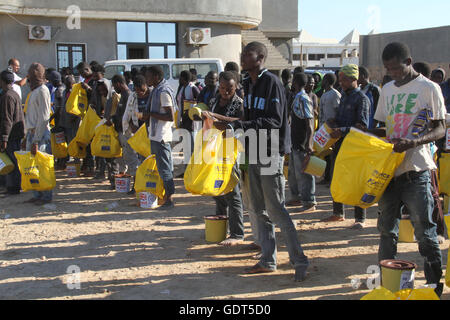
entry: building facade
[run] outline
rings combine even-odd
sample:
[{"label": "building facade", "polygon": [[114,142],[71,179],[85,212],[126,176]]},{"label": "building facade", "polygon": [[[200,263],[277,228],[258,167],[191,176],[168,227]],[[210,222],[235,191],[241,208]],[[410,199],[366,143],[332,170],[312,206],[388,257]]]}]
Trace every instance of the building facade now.
[{"label": "building facade", "polygon": [[432,28],[399,32],[378,34],[372,35],[362,36],[360,41],[361,65],[365,66],[370,70],[372,78],[377,81],[381,81],[386,73],[382,61],[382,53],[386,45],[392,42],[402,42],[408,45],[411,51],[413,62],[426,62],[430,64],[433,69],[440,67],[444,69],[449,75],[450,69],[450,25],[444,27]]},{"label": "building facade", "polygon": [[293,64],[295,66],[302,66],[306,68],[319,69],[319,68],[336,69],[350,63],[357,64],[359,63],[359,41],[360,35],[357,30],[353,30],[345,37],[340,41],[333,39],[328,39],[316,38],[310,34],[305,30],[301,30],[298,38],[294,39],[293,44],[294,55]]},{"label": "building facade", "polygon": [[[173,58],[221,58],[224,63],[231,61],[239,63],[246,30],[258,30],[266,33],[266,38],[272,63],[269,67],[275,69],[290,65],[292,58],[292,39],[297,35],[298,13],[297,0],[284,0],[277,2],[270,0],[229,0],[225,1],[213,0],[177,0],[165,1],[153,0],[145,1],[71,0],[52,1],[44,0],[0,0],[0,64],[5,66],[11,57],[17,57],[22,63],[22,74],[32,62],[38,61],[45,65],[59,70],[63,67],[74,67],[81,61],[97,61],[101,63],[109,60],[122,59]],[[190,44],[190,36],[193,28],[209,31],[210,40],[205,44]],[[283,63],[278,63],[277,56],[284,57]]]},{"label": "building facade", "polygon": [[[59,69],[63,67],[74,67],[80,61],[96,61],[101,62],[122,58],[128,59],[139,58],[221,58],[224,62],[231,61],[239,62],[242,45],[242,30],[256,28],[262,21],[262,0],[248,0],[244,2],[237,0],[220,1],[216,0],[128,1],[86,0],[69,1],[23,0],[0,0],[0,64],[5,66],[10,57],[17,57],[24,67],[37,60],[47,67]],[[188,43],[190,28],[211,28],[210,41],[204,45],[192,45]],[[38,28],[29,29],[34,26]]]}]

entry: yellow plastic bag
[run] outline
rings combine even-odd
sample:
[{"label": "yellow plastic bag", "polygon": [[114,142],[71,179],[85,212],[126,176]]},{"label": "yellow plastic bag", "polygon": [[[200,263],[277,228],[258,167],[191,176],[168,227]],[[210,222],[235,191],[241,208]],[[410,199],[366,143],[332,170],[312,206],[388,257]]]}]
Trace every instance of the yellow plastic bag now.
[{"label": "yellow plastic bag", "polygon": [[74,139],[69,143],[68,148],[68,153],[71,157],[79,159],[83,159],[86,158],[87,154],[86,145],[79,142],[75,139]]},{"label": "yellow plastic bag", "polygon": [[378,287],[366,295],[361,298],[360,300],[374,301],[377,300],[395,300],[397,299],[396,295],[389,290],[384,288],[385,287]]},{"label": "yellow plastic bag", "polygon": [[95,130],[95,134],[91,145],[91,149],[92,155],[104,158],[118,158],[122,157],[122,148],[118,138],[118,134],[115,129],[113,125],[109,126],[105,124],[100,124]]},{"label": "yellow plastic bag", "polygon": [[81,82],[73,85],[71,93],[66,103],[66,112],[74,115],[83,118],[85,114],[88,107],[88,99],[86,90],[81,87]]},{"label": "yellow plastic bag", "polygon": [[148,137],[148,133],[146,124],[143,124],[135,134],[129,139],[128,138],[128,143],[132,149],[141,155],[146,158],[150,156],[151,155],[151,151],[150,140]]},{"label": "yellow plastic bag", "polygon": [[193,194],[212,196],[218,196],[226,194],[232,191],[235,187],[239,180],[233,168],[237,159],[240,146],[239,142],[234,138],[229,138],[223,139],[222,132],[215,129],[210,129],[204,135],[202,131],[197,134],[195,141],[193,154],[184,174],[184,183],[187,190]]},{"label": "yellow plastic bag", "polygon": [[411,300],[440,300],[433,288],[408,289],[403,290],[393,293],[389,290],[383,287],[378,287],[360,299],[361,300],[404,300],[402,301]]},{"label": "yellow plastic bag", "polygon": [[58,159],[61,158],[66,158],[68,155],[68,146],[66,141],[65,138],[64,132],[59,132],[55,133],[51,133],[51,148],[53,156]]},{"label": "yellow plastic bag", "polygon": [[[446,273],[446,275],[445,279],[447,287],[450,287],[450,255],[449,253],[448,257]],[[450,215],[448,214],[444,217],[447,229],[447,231],[450,239]]]},{"label": "yellow plastic bag", "polygon": [[38,191],[49,191],[55,188],[56,184],[56,181],[54,169],[54,156],[38,151],[34,157],[30,152],[18,151],[15,154],[18,164],[19,170],[21,173],[21,184],[22,190],[26,192],[31,190]]},{"label": "yellow plastic bag", "polygon": [[6,153],[2,152],[1,154],[0,152],[0,175],[6,175],[13,171],[14,169],[14,165],[11,160]]},{"label": "yellow plastic bag", "polygon": [[334,201],[348,205],[364,208],[368,208],[378,202],[392,179],[396,170],[404,160],[405,154],[393,153],[393,145],[386,142],[374,136],[353,128],[350,133],[345,138],[337,157],[336,161],[330,190]]},{"label": "yellow plastic bag", "polygon": [[163,181],[159,175],[156,162],[155,155],[150,155],[138,168],[136,174],[135,186],[134,187],[137,194],[141,192],[148,192],[153,194],[157,196],[158,198],[163,199],[165,195],[164,185]]},{"label": "yellow plastic bag", "polygon": [[100,118],[94,110],[90,107],[89,107],[87,112],[85,116],[81,122],[80,126],[78,129],[75,139],[80,143],[87,145],[90,143],[93,138],[95,133],[95,129],[100,122],[101,120]]},{"label": "yellow plastic bag", "polygon": [[445,195],[450,196],[450,153],[442,153],[441,157],[439,161],[439,179],[440,193],[447,194]]}]

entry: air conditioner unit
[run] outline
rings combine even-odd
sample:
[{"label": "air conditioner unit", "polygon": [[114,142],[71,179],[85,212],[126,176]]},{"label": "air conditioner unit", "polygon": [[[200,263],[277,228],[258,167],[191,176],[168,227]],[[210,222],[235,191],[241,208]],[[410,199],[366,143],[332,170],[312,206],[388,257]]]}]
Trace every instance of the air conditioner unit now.
[{"label": "air conditioner unit", "polygon": [[188,44],[193,45],[206,45],[211,43],[211,28],[189,28],[188,33]]},{"label": "air conditioner unit", "polygon": [[32,40],[51,40],[51,27],[49,26],[32,25],[28,27],[29,35],[29,39]]}]

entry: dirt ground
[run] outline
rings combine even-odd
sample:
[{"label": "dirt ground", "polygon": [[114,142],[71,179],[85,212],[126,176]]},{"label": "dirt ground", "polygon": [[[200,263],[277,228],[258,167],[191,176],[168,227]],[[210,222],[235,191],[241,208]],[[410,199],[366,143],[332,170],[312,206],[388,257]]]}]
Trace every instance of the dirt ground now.
[{"label": "dirt ground", "polygon": [[[214,213],[214,201],[211,197],[192,196],[185,191],[182,179],[176,179],[176,208],[165,212],[138,208],[133,198],[110,190],[108,183],[87,178],[67,178],[66,172],[57,172],[57,186],[54,193],[54,209],[22,203],[32,196],[27,194],[0,200],[0,299],[135,299],[158,300],[214,299],[327,300],[357,300],[370,291],[363,285],[357,290],[351,284],[361,278],[363,284],[371,275],[366,273],[369,266],[377,264],[378,234],[376,227],[377,207],[368,210],[367,226],[363,231],[350,230],[353,220],[353,211],[347,208],[347,221],[338,223],[323,223],[319,221],[330,214],[332,205],[329,189],[318,185],[318,211],[300,214],[293,208],[289,210],[298,230],[298,235],[311,264],[307,279],[301,283],[294,282],[284,241],[278,231],[278,269],[275,273],[262,275],[244,275],[243,270],[257,262],[251,257],[256,253],[247,247],[252,241],[249,219],[245,215],[246,237],[244,244],[228,248],[205,242],[203,216]],[[399,247],[399,258],[416,262],[419,266],[416,275],[416,286],[424,284],[423,263],[416,244],[401,243]],[[79,270],[80,289],[70,284],[74,276],[70,270]],[[445,273],[449,243],[448,239],[442,246]],[[105,207],[115,200],[120,206],[112,211]],[[450,289],[445,286],[443,300],[450,300]]]}]

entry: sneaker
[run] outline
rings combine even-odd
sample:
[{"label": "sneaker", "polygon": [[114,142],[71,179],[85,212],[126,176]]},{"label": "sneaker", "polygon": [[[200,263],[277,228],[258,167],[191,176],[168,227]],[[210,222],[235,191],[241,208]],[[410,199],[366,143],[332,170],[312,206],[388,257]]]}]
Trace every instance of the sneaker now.
[{"label": "sneaker", "polygon": [[365,225],[365,223],[361,222],[356,222],[349,228],[355,230],[360,230],[364,229]]},{"label": "sneaker", "polygon": [[127,195],[131,195],[129,196],[134,195],[136,194],[136,193],[135,189],[130,190],[127,194]]},{"label": "sneaker", "polygon": [[334,215],[331,216],[320,221],[325,222],[340,222],[345,221],[345,218],[340,216]]}]

